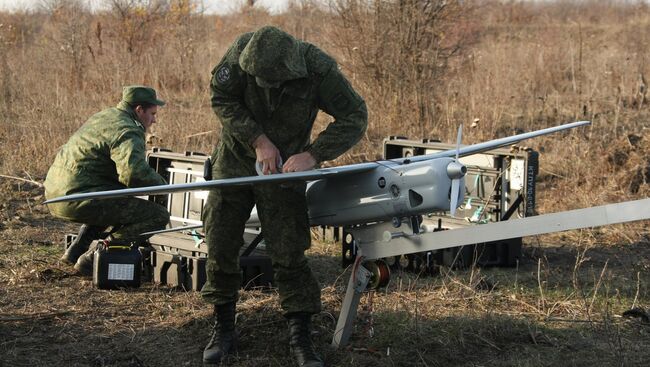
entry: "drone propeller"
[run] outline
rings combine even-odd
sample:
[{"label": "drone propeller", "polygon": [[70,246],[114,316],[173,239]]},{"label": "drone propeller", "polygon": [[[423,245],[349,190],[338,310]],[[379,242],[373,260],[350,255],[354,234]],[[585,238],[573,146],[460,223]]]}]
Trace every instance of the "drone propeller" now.
[{"label": "drone propeller", "polygon": [[462,138],[462,123],[458,129],[456,149],[455,160],[450,163],[447,167],[447,171],[448,177],[452,179],[451,187],[450,204],[450,213],[453,218],[455,216],[455,212],[458,206],[458,202],[461,183],[462,179],[465,175],[467,171],[467,169],[464,165],[459,162],[460,146]]}]

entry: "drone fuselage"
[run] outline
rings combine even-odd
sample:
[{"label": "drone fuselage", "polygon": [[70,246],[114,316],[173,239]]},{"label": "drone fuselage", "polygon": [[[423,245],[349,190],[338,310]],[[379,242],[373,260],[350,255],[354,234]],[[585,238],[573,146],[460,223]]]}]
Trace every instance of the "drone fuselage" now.
[{"label": "drone fuselage", "polygon": [[[343,226],[383,221],[409,216],[420,215],[440,211],[448,211],[450,207],[451,178],[448,173],[448,166],[456,160],[452,158],[440,158],[426,161],[400,164],[388,161],[371,171],[320,180],[311,183],[306,191],[311,225]],[[457,203],[462,203],[464,190],[459,190]],[[465,187],[462,180],[461,187]]]}]

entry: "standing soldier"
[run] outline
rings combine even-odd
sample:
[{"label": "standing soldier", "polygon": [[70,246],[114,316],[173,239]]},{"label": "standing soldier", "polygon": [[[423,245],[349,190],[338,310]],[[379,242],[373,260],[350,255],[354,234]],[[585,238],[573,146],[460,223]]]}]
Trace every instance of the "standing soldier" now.
[{"label": "standing soldier", "polygon": [[[45,181],[45,197],[49,199],[72,194],[166,184],[165,180],[149,166],[145,158],[145,134],[156,121],[157,108],[166,103],[157,99],[155,89],[142,86],[128,86],[123,89],[122,99],[116,107],[104,110],[92,116],[69,140],[59,151]],[[169,215],[165,207],[146,200],[135,198],[116,198],[110,199],[48,204],[52,214],[60,218],[83,224],[76,239],[66,251],[61,259],[73,264],[81,274],[88,275],[92,273],[93,253],[89,246],[93,240],[98,239],[109,226],[113,227],[112,242],[128,243],[141,240],[140,233],[161,229],[168,223]]]},{"label": "standing soldier", "polygon": [[[222,125],[221,139],[214,152],[212,174],[215,179],[256,175],[255,162],[261,165],[264,174],[310,170],[323,161],[336,158],[360,140],[367,126],[367,112],[365,103],[342,74],[332,58],[312,44],[297,40],[278,28],[267,26],[254,32],[241,35],[229,49],[214,70],[211,82],[212,106]],[[216,320],[211,339],[203,352],[204,364],[218,364],[233,348],[236,343],[235,312],[241,280],[238,258],[245,224],[255,204],[261,221],[267,251],[271,258],[281,305],[289,324],[290,345],[298,366],[324,366],[311,343],[309,331],[311,316],[321,310],[320,287],[312,273],[304,253],[311,243],[304,182],[220,188],[211,191],[204,210],[204,224],[208,248],[207,281],[202,290],[203,299],[214,305]],[[319,109],[335,118],[316,139],[310,143],[311,130]]]}]

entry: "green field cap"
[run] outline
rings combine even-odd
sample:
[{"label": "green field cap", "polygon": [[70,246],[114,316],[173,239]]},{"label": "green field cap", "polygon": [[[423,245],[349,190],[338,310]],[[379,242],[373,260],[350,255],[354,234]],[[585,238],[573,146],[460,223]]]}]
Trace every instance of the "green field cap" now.
[{"label": "green field cap", "polygon": [[144,86],[135,85],[131,86],[125,86],[123,89],[122,100],[132,105],[139,103],[148,103],[160,106],[164,106],[165,102],[161,100],[157,99],[156,92],[153,88],[148,87]]}]

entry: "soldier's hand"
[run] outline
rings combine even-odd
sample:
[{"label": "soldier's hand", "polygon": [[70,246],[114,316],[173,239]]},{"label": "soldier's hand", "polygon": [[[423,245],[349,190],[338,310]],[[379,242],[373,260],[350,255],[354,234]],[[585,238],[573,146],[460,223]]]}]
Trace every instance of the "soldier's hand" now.
[{"label": "soldier's hand", "polygon": [[282,171],[285,173],[292,172],[297,172],[309,170],[314,168],[317,162],[313,156],[308,152],[304,152],[292,156],[284,163]]},{"label": "soldier's hand", "polygon": [[262,173],[265,175],[274,173],[278,173],[278,168],[281,163],[281,156],[279,151],[276,147],[265,134],[261,134],[252,144],[255,149],[257,159],[262,165]]}]

